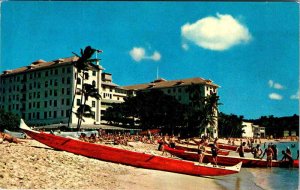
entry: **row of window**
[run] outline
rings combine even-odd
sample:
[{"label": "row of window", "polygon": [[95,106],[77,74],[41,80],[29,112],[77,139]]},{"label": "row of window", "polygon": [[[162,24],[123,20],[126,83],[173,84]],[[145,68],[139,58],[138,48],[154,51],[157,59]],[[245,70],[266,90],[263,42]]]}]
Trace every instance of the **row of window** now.
[{"label": "row of window", "polygon": [[[26,82],[28,76],[29,80],[30,79],[46,77],[56,75],[68,73],[71,73],[71,67],[65,67],[61,68],[54,68],[50,70],[42,71],[31,72],[29,73],[23,74],[23,76],[18,75],[16,76],[11,76],[6,78],[2,78],[1,80],[1,84],[5,84],[7,82]],[[61,70],[60,74],[59,71],[59,70]]]},{"label": "row of window", "polygon": [[[64,105],[68,106],[72,105],[70,104],[71,100],[68,98],[66,99],[61,99],[60,101],[56,100],[51,100],[45,101],[43,102],[43,106],[42,108],[53,107],[57,107],[59,103],[62,107]],[[41,106],[42,102],[36,101],[38,102],[29,102],[27,105],[29,106],[26,108],[31,109],[36,108],[38,109],[42,107]],[[20,106],[21,104],[12,104],[7,106],[9,111],[14,110],[20,110],[21,107]],[[22,111],[25,111],[26,106],[25,108],[25,103],[22,103],[22,108],[25,110]],[[4,105],[2,105],[3,110],[4,109]]]},{"label": "row of window", "polygon": [[[35,119],[43,119],[56,118],[69,117],[70,110],[62,110],[58,111],[51,111],[37,112],[33,112],[27,113],[27,118],[28,120]],[[23,118],[26,118],[26,116],[24,112],[22,115]]]},{"label": "row of window", "polygon": [[[76,105],[79,106],[81,105],[81,99],[76,99]],[[95,108],[96,106],[96,101],[92,101],[92,107]]]},{"label": "row of window", "polygon": [[[58,90],[56,89],[52,89],[48,90],[45,90],[43,94],[42,95],[44,95],[44,97],[42,97],[43,98],[51,97],[52,96],[57,97],[58,95]],[[29,100],[39,98],[41,98],[41,96],[41,92],[30,92],[27,97],[28,97]],[[13,94],[8,96],[8,101],[10,102],[16,100],[16,101],[20,101],[20,97],[17,93],[17,95]],[[70,95],[71,93],[71,89],[69,88],[61,88],[61,92],[60,95]],[[6,100],[4,95],[2,98],[0,96],[0,102],[5,102]],[[22,101],[26,101],[26,94],[23,94],[21,100]]]}]

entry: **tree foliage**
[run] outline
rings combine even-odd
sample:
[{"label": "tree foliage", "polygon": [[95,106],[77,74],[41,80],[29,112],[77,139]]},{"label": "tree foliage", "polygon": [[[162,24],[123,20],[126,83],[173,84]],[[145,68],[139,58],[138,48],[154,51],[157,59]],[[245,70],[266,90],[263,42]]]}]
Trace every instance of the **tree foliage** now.
[{"label": "tree foliage", "polygon": [[299,115],[294,114],[293,116],[285,117],[274,117],[273,115],[267,116],[263,116],[258,119],[254,120],[249,120],[249,121],[266,128],[266,135],[269,136],[278,137],[282,137],[284,132],[285,131],[289,131],[289,135],[291,135],[290,131],[296,131],[296,133],[299,137]]},{"label": "tree foliage", "polygon": [[107,121],[111,124],[135,127],[133,126],[136,122],[142,129],[161,128],[163,132],[171,134],[180,132],[182,136],[186,137],[189,136],[199,136],[199,131],[203,131],[204,127],[217,121],[216,120],[215,109],[218,104],[217,102],[219,98],[215,94],[207,97],[203,97],[199,94],[191,95],[192,101],[190,105],[181,104],[174,96],[167,95],[160,90],[155,89],[148,92],[138,92],[136,96],[132,97],[127,97],[123,103],[119,104],[113,104],[113,106],[107,109],[104,115],[103,119]]},{"label": "tree foliage", "polygon": [[[101,97],[99,93],[98,94],[98,89],[93,85],[84,82],[88,77],[88,71],[91,70],[99,70],[99,68],[94,64],[93,63],[98,61],[98,59],[91,59],[93,55],[97,50],[92,48],[91,46],[87,46],[83,51],[81,48],[81,55],[79,55],[73,52],[74,55],[78,57],[78,60],[74,62],[74,66],[77,70],[76,71],[75,79],[77,80],[80,77],[82,81],[82,88],[80,89],[77,88],[77,81],[76,84],[75,89],[76,93],[74,93],[72,104],[72,108],[73,107],[76,94],[81,94],[81,98],[79,107],[75,113],[78,119],[77,130],[79,130],[83,120],[84,122],[84,117],[94,117],[94,115],[91,109],[91,105],[87,105],[87,101],[89,97],[95,98],[96,99],[100,99]],[[69,116],[69,120],[68,124],[70,123],[71,113]]]},{"label": "tree foliage", "polygon": [[17,130],[19,127],[20,121],[20,117],[17,115],[10,112],[6,112],[2,109],[0,109],[0,131],[3,131],[4,129],[11,130]]},{"label": "tree foliage", "polygon": [[232,114],[228,115],[224,113],[221,112],[219,115],[218,120],[218,132],[220,137],[224,137],[228,138],[229,137],[240,138],[244,132],[242,124],[244,118],[243,116],[239,116]]}]

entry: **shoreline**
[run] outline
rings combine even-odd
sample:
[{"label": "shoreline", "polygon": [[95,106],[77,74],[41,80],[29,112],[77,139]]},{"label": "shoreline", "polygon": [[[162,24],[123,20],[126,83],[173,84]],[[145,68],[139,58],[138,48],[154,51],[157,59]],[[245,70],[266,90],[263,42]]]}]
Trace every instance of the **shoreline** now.
[{"label": "shoreline", "polygon": [[[58,151],[48,147],[34,140],[26,140],[26,142],[21,144],[4,143],[0,145],[2,151],[0,159],[0,188],[7,189],[111,189],[121,189],[125,190],[140,189],[157,189],[161,190],[170,189],[189,189],[193,190],[197,187],[206,187],[213,190],[226,189],[217,184],[215,178],[198,177],[174,173],[140,168],[102,161],[62,151]],[[141,148],[147,151],[152,150],[155,146],[142,145]]]}]

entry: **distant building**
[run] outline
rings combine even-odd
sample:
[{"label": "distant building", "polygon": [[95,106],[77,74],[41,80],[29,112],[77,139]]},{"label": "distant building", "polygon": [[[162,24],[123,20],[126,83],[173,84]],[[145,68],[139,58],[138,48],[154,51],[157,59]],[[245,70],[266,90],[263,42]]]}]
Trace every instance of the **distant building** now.
[{"label": "distant building", "polygon": [[[102,73],[101,78],[102,81],[101,86],[102,90],[101,91],[102,100],[101,105],[101,116],[103,116],[107,108],[111,107],[113,103],[120,103],[124,102],[124,98],[127,97],[126,90],[123,89],[118,85],[112,82],[112,74],[108,73]],[[106,123],[106,121],[102,119],[101,121],[102,123]]]},{"label": "distant building", "polygon": [[265,136],[265,127],[261,127],[250,122],[243,122],[242,124],[244,132],[242,135],[242,137],[251,138],[264,138]]},{"label": "distant building", "polygon": [[[70,58],[59,59],[48,62],[42,60],[38,60],[27,66],[12,70],[6,70],[0,76],[0,108],[17,114],[21,117],[30,125],[40,126],[58,123],[68,123],[69,114],[72,114],[71,119],[71,123],[73,124],[77,123],[77,118],[74,112],[79,107],[81,95],[77,93],[75,87],[77,82],[77,88],[82,87],[82,78],[75,79],[76,68],[72,64],[79,58],[75,57],[68,57]],[[97,100],[93,98],[89,98],[86,104],[91,105],[94,114],[94,118],[84,118],[85,120],[82,124],[100,124],[100,116],[101,100]],[[90,71],[84,76],[85,82],[95,85],[100,95],[101,85],[101,76],[102,70],[101,66],[97,66],[97,71]],[[71,110],[72,101],[75,94],[74,105]]]},{"label": "distant building", "polygon": [[[191,101],[190,96],[192,92],[190,91],[190,87],[193,85],[197,85],[199,91],[201,96],[205,97],[214,93],[217,93],[217,89],[219,86],[215,84],[213,84],[211,80],[209,80],[201,78],[191,78],[178,80],[174,80],[168,81],[164,79],[161,78],[149,83],[133,85],[129,86],[123,86],[123,89],[127,90],[127,94],[130,95],[136,95],[136,92],[140,91],[144,91],[145,92],[154,89],[158,89],[164,92],[165,94],[173,96],[181,103],[184,104],[191,104]],[[214,126],[208,126],[206,127],[211,127],[213,128],[213,132],[212,136],[217,138],[218,134],[217,132],[218,127],[217,120],[216,118],[216,125]],[[216,109],[215,115],[217,116],[217,111]]]}]

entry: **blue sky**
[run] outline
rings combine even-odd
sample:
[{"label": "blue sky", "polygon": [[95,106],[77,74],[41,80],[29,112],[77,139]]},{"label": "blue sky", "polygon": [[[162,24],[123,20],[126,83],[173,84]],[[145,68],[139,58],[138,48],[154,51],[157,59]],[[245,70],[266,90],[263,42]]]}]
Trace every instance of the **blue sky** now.
[{"label": "blue sky", "polygon": [[228,114],[244,115],[247,119],[254,119],[264,115],[284,116],[299,114],[299,9],[298,3],[250,3],[242,2],[238,3],[204,2],[13,2],[7,1],[1,3],[1,58],[0,71],[21,67],[39,59],[49,61],[59,58],[72,56],[72,52],[76,52],[88,45],[104,51],[99,56],[106,72],[112,73],[114,82],[120,85],[129,85],[153,81],[156,77],[157,67],[159,67],[159,76],[168,80],[198,77],[209,79],[220,86],[219,91],[221,105],[219,110]]}]

